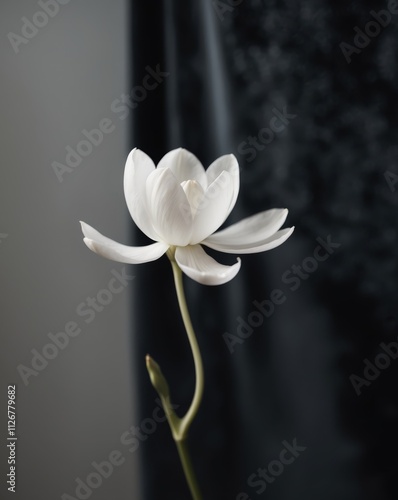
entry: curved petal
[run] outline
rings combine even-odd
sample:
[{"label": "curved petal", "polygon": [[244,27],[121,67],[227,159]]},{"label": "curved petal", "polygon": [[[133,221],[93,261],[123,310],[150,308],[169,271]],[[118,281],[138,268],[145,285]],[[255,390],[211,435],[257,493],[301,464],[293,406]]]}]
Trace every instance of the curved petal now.
[{"label": "curved petal", "polygon": [[208,168],[206,171],[207,182],[209,186],[219,175],[223,171],[227,171],[232,177],[233,181],[233,185],[234,195],[231,200],[231,204],[229,208],[228,215],[232,210],[235,205],[238,196],[240,185],[240,177],[239,166],[238,162],[236,158],[233,154],[227,154],[229,155],[224,155],[215,160]]},{"label": "curved petal", "polygon": [[286,219],[288,214],[288,209],[270,209],[245,218],[238,222],[208,237],[206,241],[213,243],[221,243],[227,245],[238,245],[240,244],[255,245],[274,234],[282,226]]},{"label": "curved petal", "polygon": [[148,208],[155,231],[159,235],[161,240],[166,242],[170,245],[184,246],[189,243],[192,232],[192,215],[190,205],[182,187],[169,168],[165,168],[160,170],[157,169],[149,175],[146,183],[147,203]]},{"label": "curved petal", "polygon": [[210,235],[220,227],[226,219],[229,214],[229,210],[234,194],[233,180],[229,172],[223,171],[211,184],[206,191],[194,215],[192,237],[190,241],[193,245],[199,243]]},{"label": "curved petal", "polygon": [[203,241],[202,244],[219,251],[226,253],[230,253],[237,254],[235,253],[244,254],[257,253],[270,250],[280,245],[286,241],[294,231],[294,227],[291,227],[278,231],[271,236],[255,243],[247,244],[243,243],[239,244],[238,243],[234,244],[217,243],[211,242],[209,238]]},{"label": "curved petal", "polygon": [[133,264],[138,264],[152,261],[158,259],[166,252],[169,247],[166,243],[158,242],[147,246],[137,247],[126,246],[106,237],[84,222],[81,222],[82,231],[85,237],[83,240],[89,249],[98,254],[108,259],[119,262]]},{"label": "curved petal", "polygon": [[169,168],[173,173],[179,183],[189,180],[195,180],[206,190],[207,185],[207,180],[205,171],[203,166],[196,156],[183,148],[178,148],[167,153],[160,161],[157,166],[157,169]]},{"label": "curved petal", "polygon": [[195,246],[178,247],[176,248],[175,257],[177,263],[185,274],[192,279],[202,284],[211,286],[223,284],[233,279],[239,271],[241,264],[239,257],[237,263],[231,266],[222,265],[216,261],[206,253],[200,245],[193,245]]},{"label": "curved petal", "polygon": [[124,174],[124,192],[127,205],[132,218],[139,229],[152,239],[156,241],[159,239],[152,225],[146,202],[146,181],[151,172],[155,170],[155,165],[149,156],[140,150],[136,148],[130,152],[126,162]]}]

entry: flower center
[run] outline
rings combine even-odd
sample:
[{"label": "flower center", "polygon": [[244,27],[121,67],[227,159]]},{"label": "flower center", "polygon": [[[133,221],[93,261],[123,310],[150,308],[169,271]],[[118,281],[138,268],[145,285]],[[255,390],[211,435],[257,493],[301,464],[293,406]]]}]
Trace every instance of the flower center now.
[{"label": "flower center", "polygon": [[184,191],[191,210],[192,216],[196,214],[199,209],[203,199],[204,195],[204,191],[200,183],[195,180],[182,181],[181,186]]}]

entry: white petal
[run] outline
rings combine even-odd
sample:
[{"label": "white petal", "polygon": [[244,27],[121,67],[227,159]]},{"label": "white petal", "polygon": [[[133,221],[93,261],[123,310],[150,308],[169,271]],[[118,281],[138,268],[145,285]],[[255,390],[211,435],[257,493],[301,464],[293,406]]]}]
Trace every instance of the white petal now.
[{"label": "white petal", "polygon": [[193,245],[195,246],[177,247],[175,254],[176,261],[184,273],[192,279],[204,285],[221,285],[233,279],[239,271],[241,264],[239,257],[237,263],[231,266],[226,266],[219,263],[207,254],[200,245]]},{"label": "white petal", "polygon": [[192,215],[196,215],[195,214],[203,199],[204,191],[201,185],[197,181],[193,180],[188,180],[190,181],[185,181],[181,183],[181,185],[184,191],[188,201],[191,208]]},{"label": "white petal", "polygon": [[124,176],[124,190],[126,202],[132,218],[141,231],[155,241],[159,239],[152,225],[146,202],[146,181],[151,172],[155,170],[155,166],[151,158],[139,149],[133,149],[128,156],[125,167]]},{"label": "white petal", "polygon": [[233,181],[231,175],[224,170],[212,183],[206,191],[200,204],[197,208],[194,216],[192,237],[189,244],[195,244],[199,243],[210,235],[220,227],[226,219],[229,213],[229,209],[231,201],[234,196]]},{"label": "white petal", "polygon": [[240,180],[239,165],[236,157],[232,154],[221,156],[221,157],[217,159],[210,165],[206,171],[207,182],[209,186],[219,175],[224,170],[230,173],[232,177],[233,181],[233,185],[234,195],[231,200],[231,205],[229,208],[228,216],[232,210],[235,205],[238,196],[240,184]]},{"label": "white petal", "polygon": [[90,250],[108,259],[115,261],[124,263],[137,264],[153,261],[161,257],[166,252],[169,247],[166,243],[158,242],[147,246],[137,247],[126,246],[106,237],[84,222],[81,222],[82,230],[85,237],[83,240]]},{"label": "white petal", "polygon": [[213,243],[222,243],[226,245],[237,245],[244,244],[248,245],[257,244],[275,233],[282,226],[286,219],[288,214],[288,209],[270,209],[246,218],[210,236],[206,241]]},{"label": "white petal", "polygon": [[270,250],[280,245],[286,241],[294,231],[294,227],[288,228],[278,231],[268,238],[249,244],[242,243],[230,244],[219,242],[211,242],[209,238],[203,241],[202,244],[219,251],[226,253],[230,253],[237,254],[235,253],[244,254],[257,253]]},{"label": "white petal", "polygon": [[169,168],[173,173],[179,183],[189,180],[195,180],[199,182],[204,189],[207,187],[207,180],[205,171],[203,166],[196,156],[185,149],[181,148],[178,148],[167,153],[160,161],[157,166],[157,169]]},{"label": "white petal", "polygon": [[192,232],[192,217],[191,208],[183,189],[169,168],[160,169],[162,170],[157,169],[149,175],[146,184],[147,202],[154,228],[156,232],[160,236],[161,240],[167,242],[169,245],[184,246],[189,243]]}]

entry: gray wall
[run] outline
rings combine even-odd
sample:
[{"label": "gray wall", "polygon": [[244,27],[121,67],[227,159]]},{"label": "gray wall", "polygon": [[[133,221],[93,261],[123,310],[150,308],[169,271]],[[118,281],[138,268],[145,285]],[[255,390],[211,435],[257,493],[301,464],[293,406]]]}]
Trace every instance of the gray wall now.
[{"label": "gray wall", "polygon": [[[48,19],[36,13],[43,10],[38,2],[2,0],[0,9],[1,103],[0,135],[1,153],[0,211],[1,356],[1,399],[0,420],[1,432],[2,498],[60,499],[65,492],[75,498],[76,477],[84,479],[94,471],[92,463],[107,460],[112,450],[118,450],[125,461],[89,496],[95,500],[139,498],[138,453],[131,453],[120,441],[121,435],[137,422],[134,385],[131,361],[131,324],[129,312],[132,301],[132,282],[118,289],[121,293],[100,293],[101,301],[112,300],[102,311],[82,314],[89,306],[77,306],[107,287],[114,271],[120,272],[125,265],[107,261],[93,254],[84,246],[78,220],[83,220],[109,236],[127,244],[131,222],[123,196],[122,179],[125,159],[132,146],[128,140],[129,124],[111,111],[111,102],[128,90],[127,39],[128,10],[126,1],[73,0],[63,5]],[[6,390],[9,383],[17,385],[17,495],[8,494],[5,483],[6,458],[5,433]],[[110,119],[113,127],[72,172],[64,172],[61,183],[51,165],[55,161],[65,164],[66,146],[74,148],[84,137],[81,131],[97,128],[101,120]],[[81,333],[62,341],[69,344],[57,351],[45,344],[54,343],[47,334],[63,332],[68,322],[75,322]],[[42,351],[50,358],[23,379],[17,367],[21,365],[32,369],[32,350]],[[14,37],[14,49],[9,38],[11,33],[22,36],[23,17],[44,25],[36,31],[25,32],[27,44]],[[135,268],[125,267],[130,276]]]}]

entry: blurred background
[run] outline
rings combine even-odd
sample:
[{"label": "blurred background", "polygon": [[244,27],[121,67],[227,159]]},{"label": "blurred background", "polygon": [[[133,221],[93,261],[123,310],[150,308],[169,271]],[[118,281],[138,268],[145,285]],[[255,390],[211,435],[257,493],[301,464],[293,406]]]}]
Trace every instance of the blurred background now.
[{"label": "blurred background", "polygon": [[[237,204],[226,225],[268,208],[288,207],[287,226],[296,225],[294,235],[279,248],[263,254],[243,256],[241,271],[231,283],[212,288],[186,280],[187,299],[204,358],[206,384],[203,405],[189,435],[193,462],[206,499],[396,499],[398,401],[396,391],[398,353],[397,294],[398,121],[396,111],[398,2],[344,2],[232,0],[169,2],[45,0],[38,2],[4,0],[1,5],[1,146],[3,162],[0,190],[1,372],[3,403],[0,419],[3,447],[1,454],[2,497],[11,497],[7,483],[7,386],[16,385],[17,417],[17,492],[13,498],[74,499],[127,499],[190,498],[175,447],[146,372],[144,358],[148,351],[162,366],[180,414],[189,406],[194,389],[193,364],[177,306],[168,259],[141,266],[128,266],[96,257],[84,246],[78,220],[83,220],[117,241],[137,245],[149,243],[132,223],[123,197],[122,182],[125,160],[132,147],[139,147],[157,162],[168,150],[182,146],[193,152],[206,167],[221,154],[234,153],[240,163],[241,189]],[[294,448],[291,463],[281,463],[284,450]],[[220,262],[233,263],[236,257],[213,253]]]}]

